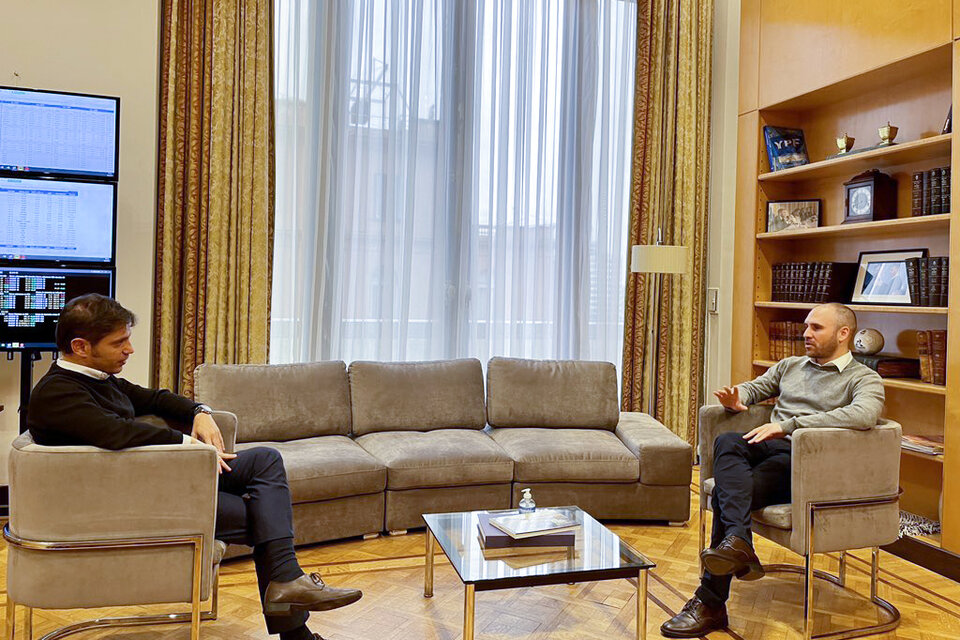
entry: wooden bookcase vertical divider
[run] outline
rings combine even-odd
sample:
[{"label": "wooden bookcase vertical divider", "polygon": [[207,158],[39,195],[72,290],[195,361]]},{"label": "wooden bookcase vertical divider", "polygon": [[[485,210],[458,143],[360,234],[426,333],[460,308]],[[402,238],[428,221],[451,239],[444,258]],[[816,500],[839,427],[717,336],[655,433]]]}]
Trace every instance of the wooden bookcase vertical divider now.
[{"label": "wooden bookcase vertical divider", "polygon": [[[941,41],[924,50],[772,104],[762,104],[763,65],[759,76],[749,68],[758,63],[764,25],[758,8],[762,0],[745,0],[742,17],[741,70],[741,104],[738,128],[736,223],[732,381],[736,383],[757,376],[773,363],[770,352],[770,322],[785,320],[802,322],[812,304],[773,303],[770,271],[775,263],[791,261],[827,261],[856,262],[861,251],[927,248],[930,256],[950,256],[949,301],[957,301],[960,291],[960,205],[941,215],[911,217],[911,173],[943,166],[960,167],[960,140],[954,133],[940,134],[950,104],[960,114],[960,41]],[[902,509],[942,521],[942,535],[931,539],[944,548],[960,554],[960,304],[941,308],[853,305],[861,328],[874,327],[885,336],[883,353],[917,357],[916,329],[948,329],[947,386],[935,386],[915,380],[886,379],[886,415],[902,423],[906,434],[945,435],[946,455],[938,457],[904,453],[901,458]],[[844,226],[844,181],[873,167],[893,176],[898,184],[898,218]],[[797,127],[804,130],[810,164],[773,173],[769,170],[762,128],[766,125]],[[766,205],[769,200],[821,198],[823,204],[820,228],[766,234]],[[845,132],[856,137],[855,149],[879,143],[877,128],[889,121],[900,128],[894,146],[828,160],[837,150],[834,139]],[[960,202],[957,178],[951,180],[951,201]]]}]

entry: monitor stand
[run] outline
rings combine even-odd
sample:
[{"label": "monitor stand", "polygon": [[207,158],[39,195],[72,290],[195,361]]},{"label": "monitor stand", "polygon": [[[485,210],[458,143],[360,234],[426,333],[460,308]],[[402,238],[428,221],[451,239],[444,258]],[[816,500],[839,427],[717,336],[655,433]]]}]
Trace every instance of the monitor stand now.
[{"label": "monitor stand", "polygon": [[20,352],[21,359],[20,364],[20,394],[19,417],[19,433],[24,433],[27,429],[27,409],[32,388],[33,374],[33,363],[41,358],[41,351],[38,349],[26,349]]}]

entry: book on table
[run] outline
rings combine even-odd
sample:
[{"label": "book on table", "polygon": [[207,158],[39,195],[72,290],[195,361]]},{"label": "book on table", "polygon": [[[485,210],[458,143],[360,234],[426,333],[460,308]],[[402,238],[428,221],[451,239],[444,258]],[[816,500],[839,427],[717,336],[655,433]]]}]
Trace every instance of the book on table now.
[{"label": "book on table", "polygon": [[478,524],[479,540],[485,555],[492,558],[491,553],[502,549],[506,553],[524,553],[528,549],[533,553],[542,553],[552,551],[565,551],[576,544],[576,535],[574,531],[563,532],[516,539],[494,526],[490,522],[491,518],[497,517],[497,514],[481,513],[478,517]]},{"label": "book on table", "polygon": [[514,539],[524,539],[571,532],[579,528],[580,524],[565,512],[552,509],[539,509],[533,512],[496,516],[489,518],[490,524]]}]

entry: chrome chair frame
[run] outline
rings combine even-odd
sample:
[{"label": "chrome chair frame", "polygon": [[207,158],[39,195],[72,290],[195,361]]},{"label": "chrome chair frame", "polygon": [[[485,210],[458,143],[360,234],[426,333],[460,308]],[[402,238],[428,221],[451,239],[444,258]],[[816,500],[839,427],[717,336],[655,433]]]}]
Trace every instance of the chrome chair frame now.
[{"label": "chrome chair frame", "polygon": [[[201,612],[202,551],[204,538],[202,534],[193,535],[113,539],[107,540],[89,540],[70,542],[54,542],[30,540],[14,535],[6,524],[3,529],[3,537],[10,546],[32,551],[51,552],[184,546],[193,546],[193,571],[191,595],[191,612],[185,613],[107,617],[81,622],[59,628],[43,636],[40,640],[54,640],[82,631],[107,627],[135,626],[189,622],[191,626],[191,640],[199,640],[200,621],[217,620],[218,604],[218,566],[212,577],[211,608]],[[6,608],[6,640],[16,640],[16,608],[18,603],[14,602],[8,592]],[[24,628],[26,640],[32,640],[33,630],[33,607],[21,605],[25,610]]]},{"label": "chrome chair frame", "polygon": [[[878,596],[879,547],[871,547],[870,594],[869,601],[889,618],[878,624],[813,635],[814,578],[818,578],[832,583],[851,592],[856,593],[846,587],[847,550],[840,551],[838,572],[836,576],[824,571],[814,569],[814,526],[817,512],[844,508],[881,505],[898,502],[900,493],[894,495],[860,499],[838,500],[806,503],[807,520],[805,565],[779,564],[764,565],[764,570],[769,573],[793,573],[804,575],[804,590],[802,634],[805,640],[843,640],[888,632],[898,627],[901,615],[898,609],[889,602]],[[699,549],[706,549],[706,522],[705,513],[712,510],[703,507],[702,500],[699,512]]]}]

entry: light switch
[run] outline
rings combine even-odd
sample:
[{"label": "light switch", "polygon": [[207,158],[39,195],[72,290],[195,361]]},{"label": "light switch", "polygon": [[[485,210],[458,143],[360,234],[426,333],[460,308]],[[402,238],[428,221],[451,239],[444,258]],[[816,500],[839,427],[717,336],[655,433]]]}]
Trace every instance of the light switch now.
[{"label": "light switch", "polygon": [[708,313],[713,314],[718,314],[718,308],[719,288],[707,288],[707,307]]}]

